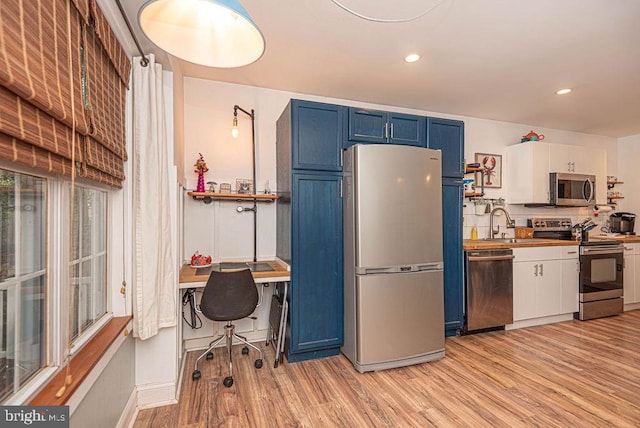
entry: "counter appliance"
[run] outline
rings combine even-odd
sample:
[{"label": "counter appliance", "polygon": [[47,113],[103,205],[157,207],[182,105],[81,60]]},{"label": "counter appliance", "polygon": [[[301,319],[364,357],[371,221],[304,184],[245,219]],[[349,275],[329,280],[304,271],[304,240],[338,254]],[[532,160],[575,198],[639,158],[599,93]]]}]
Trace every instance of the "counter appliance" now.
[{"label": "counter appliance", "polygon": [[627,235],[635,235],[634,228],[636,215],[632,213],[626,212],[617,212],[610,215],[609,220],[609,228],[611,233],[617,233]]},{"label": "counter appliance", "polygon": [[342,351],[359,372],[393,368],[435,360],[444,357],[444,311],[442,221],[441,151],[409,146],[381,144],[358,144],[346,149],[344,161],[344,341]]}]

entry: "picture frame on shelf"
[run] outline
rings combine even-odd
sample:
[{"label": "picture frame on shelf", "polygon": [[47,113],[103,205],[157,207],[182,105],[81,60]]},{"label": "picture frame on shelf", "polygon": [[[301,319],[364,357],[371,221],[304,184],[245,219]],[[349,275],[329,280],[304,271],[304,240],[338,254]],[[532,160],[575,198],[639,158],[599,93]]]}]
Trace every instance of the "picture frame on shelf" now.
[{"label": "picture frame on shelf", "polygon": [[224,183],[220,183],[220,193],[223,194],[230,194],[231,192],[231,185],[232,184],[223,182]]},{"label": "picture frame on shelf", "polygon": [[484,169],[484,174],[478,173],[475,174],[476,188],[480,188],[483,184],[482,181],[484,178],[484,188],[502,188],[502,155],[485,153],[475,153],[475,161],[480,163],[480,167]]},{"label": "picture frame on shelf", "polygon": [[253,180],[249,179],[236,179],[236,193],[241,194],[252,194],[254,193]]}]

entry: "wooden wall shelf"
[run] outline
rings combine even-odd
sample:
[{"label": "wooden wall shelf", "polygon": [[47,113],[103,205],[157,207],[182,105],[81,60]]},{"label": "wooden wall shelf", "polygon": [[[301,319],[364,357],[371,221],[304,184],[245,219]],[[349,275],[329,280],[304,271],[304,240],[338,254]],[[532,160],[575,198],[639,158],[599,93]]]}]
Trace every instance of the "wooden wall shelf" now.
[{"label": "wooden wall shelf", "polygon": [[470,174],[481,173],[481,185],[480,192],[465,192],[464,195],[465,198],[475,198],[484,196],[484,178],[485,168],[481,167],[474,168],[466,167],[465,170],[465,174]]},{"label": "wooden wall shelf", "polygon": [[467,167],[465,171],[465,175],[467,173],[484,172],[485,169],[481,167],[474,168],[468,167]]},{"label": "wooden wall shelf", "polygon": [[249,201],[268,202],[272,202],[280,198],[278,195],[268,194],[250,194],[228,193],[200,192],[191,191],[186,193],[195,200],[210,202],[214,200]]}]

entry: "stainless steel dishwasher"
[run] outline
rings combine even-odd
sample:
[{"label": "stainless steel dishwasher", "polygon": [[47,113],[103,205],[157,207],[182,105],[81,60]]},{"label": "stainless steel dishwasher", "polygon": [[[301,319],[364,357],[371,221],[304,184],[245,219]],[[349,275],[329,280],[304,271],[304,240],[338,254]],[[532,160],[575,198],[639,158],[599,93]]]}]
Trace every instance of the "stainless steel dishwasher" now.
[{"label": "stainless steel dishwasher", "polygon": [[471,250],[465,252],[466,274],[467,331],[471,331],[502,327],[513,322],[513,251],[509,249],[493,249],[489,250]]}]

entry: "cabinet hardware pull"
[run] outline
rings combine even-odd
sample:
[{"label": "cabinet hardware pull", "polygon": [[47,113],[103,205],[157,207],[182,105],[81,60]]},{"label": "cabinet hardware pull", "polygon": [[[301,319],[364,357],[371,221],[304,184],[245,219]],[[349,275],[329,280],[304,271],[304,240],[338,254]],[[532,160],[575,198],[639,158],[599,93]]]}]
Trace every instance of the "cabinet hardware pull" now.
[{"label": "cabinet hardware pull", "polygon": [[388,123],[385,123],[384,126],[384,139],[387,140],[388,138]]},{"label": "cabinet hardware pull", "polygon": [[342,198],[343,198],[343,179],[340,179],[339,182],[339,197]]},{"label": "cabinet hardware pull", "polygon": [[390,139],[393,139],[394,137],[394,125],[392,122],[390,125]]},{"label": "cabinet hardware pull", "polygon": [[536,264],[534,266],[535,270],[534,272],[534,276],[538,276],[538,266],[540,265]]},{"label": "cabinet hardware pull", "polygon": [[543,270],[543,264],[538,265],[540,266],[540,276],[543,276],[544,275]]}]

